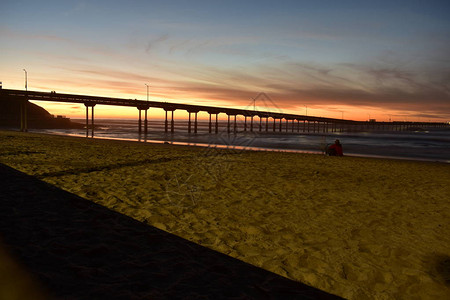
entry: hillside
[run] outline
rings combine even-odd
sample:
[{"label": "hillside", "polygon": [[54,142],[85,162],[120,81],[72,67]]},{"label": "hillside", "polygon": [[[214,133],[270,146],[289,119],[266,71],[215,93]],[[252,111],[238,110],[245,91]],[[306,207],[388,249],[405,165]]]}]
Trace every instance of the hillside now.
[{"label": "hillside", "polygon": [[[28,128],[83,128],[82,124],[72,122],[69,118],[60,117],[55,117],[43,108],[28,101],[27,106]],[[20,128],[20,104],[18,101],[2,98],[0,100],[0,127],[9,127]]]}]

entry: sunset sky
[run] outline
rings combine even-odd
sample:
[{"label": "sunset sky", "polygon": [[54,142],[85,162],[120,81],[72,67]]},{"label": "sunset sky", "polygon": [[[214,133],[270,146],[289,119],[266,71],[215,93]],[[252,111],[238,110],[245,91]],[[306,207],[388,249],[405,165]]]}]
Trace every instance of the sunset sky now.
[{"label": "sunset sky", "polygon": [[[230,107],[246,108],[261,91],[267,93],[280,111],[326,117],[365,120],[370,117],[382,121],[392,120],[423,121],[450,121],[450,1],[264,1],[213,1],[132,1],[37,1],[7,0],[0,3],[0,80],[6,89],[24,89],[24,67],[28,73],[28,89],[146,100],[146,83],[150,85],[150,100]],[[81,105],[39,103],[52,113],[81,118],[85,110]],[[137,110],[131,108],[97,107],[97,117],[137,117]],[[256,101],[257,109],[269,110],[271,105]],[[154,109],[151,114],[162,115],[162,111]]]}]

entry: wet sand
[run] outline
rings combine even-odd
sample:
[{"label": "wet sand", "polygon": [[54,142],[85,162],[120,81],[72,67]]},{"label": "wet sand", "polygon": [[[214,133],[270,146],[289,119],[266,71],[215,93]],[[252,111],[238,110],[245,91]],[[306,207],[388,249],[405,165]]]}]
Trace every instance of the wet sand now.
[{"label": "wet sand", "polygon": [[303,154],[222,150],[168,145],[88,139],[7,132],[0,132],[0,162],[64,190],[169,233],[281,276],[345,298],[354,299],[437,299],[449,297],[450,226],[448,221],[450,212],[450,168],[449,164],[347,157],[331,157]]}]

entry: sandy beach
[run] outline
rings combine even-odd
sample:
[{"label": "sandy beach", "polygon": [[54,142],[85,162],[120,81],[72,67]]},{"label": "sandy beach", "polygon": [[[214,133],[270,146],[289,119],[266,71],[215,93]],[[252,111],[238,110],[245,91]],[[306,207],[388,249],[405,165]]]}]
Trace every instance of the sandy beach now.
[{"label": "sandy beach", "polygon": [[[32,179],[63,190],[73,195],[117,212],[116,217],[125,216],[131,221],[181,238],[207,248],[266,271],[287,280],[305,284],[330,294],[349,299],[447,299],[450,295],[450,164],[439,163],[348,157],[331,157],[309,154],[243,151],[93,139],[0,131],[0,163],[32,176]],[[35,206],[30,212],[40,210],[44,214],[50,210],[51,200],[43,206]],[[120,237],[110,237],[110,245],[120,241]],[[115,251],[106,244],[100,251]],[[16,222],[22,225],[26,218]],[[260,293],[249,296],[259,298]],[[18,207],[9,214],[17,213]],[[174,272],[176,265],[169,268]],[[88,273],[93,270],[79,270]],[[180,267],[182,272],[190,272]]]}]

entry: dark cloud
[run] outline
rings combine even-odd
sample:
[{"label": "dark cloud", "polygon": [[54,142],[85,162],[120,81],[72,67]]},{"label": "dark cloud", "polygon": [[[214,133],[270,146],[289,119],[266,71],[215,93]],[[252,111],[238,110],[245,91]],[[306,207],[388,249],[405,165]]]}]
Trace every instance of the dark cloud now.
[{"label": "dark cloud", "polygon": [[[311,106],[328,106],[332,110],[332,106],[351,106],[404,112],[425,118],[434,115],[444,119],[450,119],[450,72],[443,67],[439,72],[415,71],[397,66],[344,64],[325,66],[314,64],[294,63],[278,66],[260,66],[256,71],[236,68],[225,69],[214,67],[180,67],[179,72],[182,76],[161,78],[147,76],[143,73],[123,71],[105,68],[80,67],[71,71],[93,75],[88,86],[135,95],[145,95],[144,83],[149,82],[153,87],[150,95],[183,102],[197,97],[206,105],[222,105],[227,102],[229,106],[246,106],[261,92],[267,93],[278,107],[287,110],[297,110],[305,105]],[[168,73],[176,71],[167,68]]]},{"label": "dark cloud", "polygon": [[[338,87],[333,88],[288,89],[280,89],[276,92],[270,92],[268,93],[274,101],[277,106],[287,110],[296,109],[300,106],[306,105],[325,106],[337,106],[342,105],[360,107],[370,107],[377,108],[381,110],[389,110],[404,111],[409,114],[413,113],[417,115],[422,114],[428,116],[432,115],[450,119],[450,98],[448,94],[439,90],[433,89],[424,89],[419,91],[409,92],[398,89],[386,88],[369,91],[358,89],[338,88]],[[188,86],[180,87],[177,90],[192,94],[198,94],[201,98],[211,99],[211,106],[217,100],[227,101],[235,105],[248,105],[248,102],[261,91],[252,91],[236,88],[211,86],[205,85]]]}]

